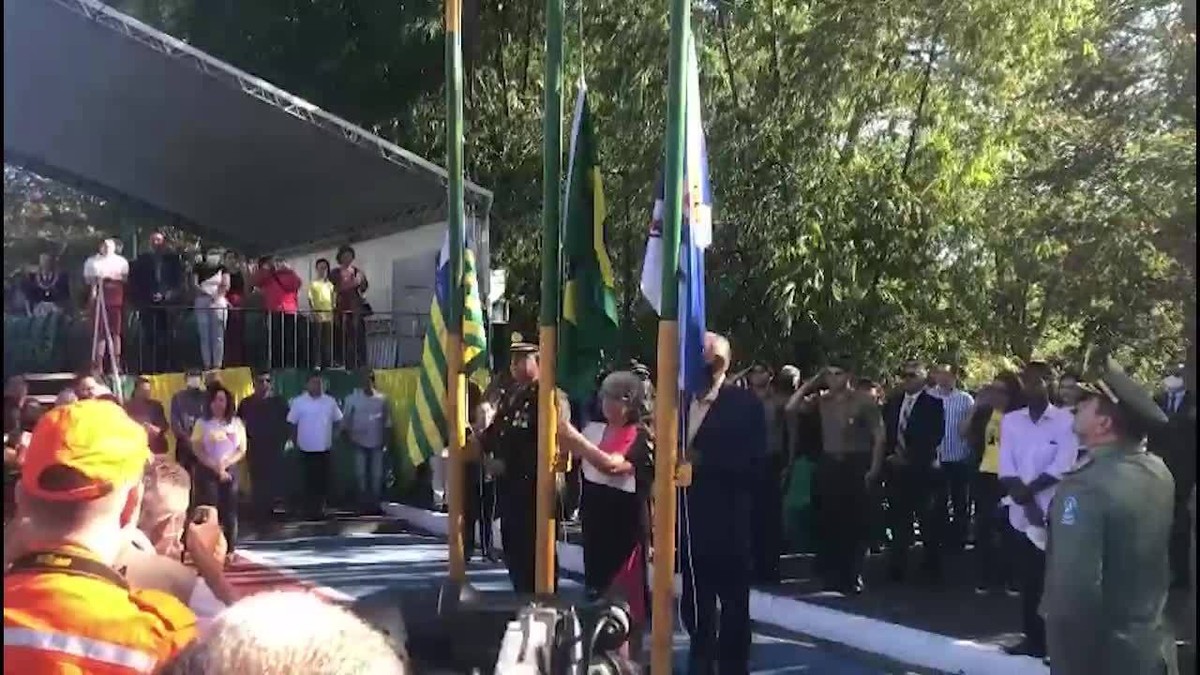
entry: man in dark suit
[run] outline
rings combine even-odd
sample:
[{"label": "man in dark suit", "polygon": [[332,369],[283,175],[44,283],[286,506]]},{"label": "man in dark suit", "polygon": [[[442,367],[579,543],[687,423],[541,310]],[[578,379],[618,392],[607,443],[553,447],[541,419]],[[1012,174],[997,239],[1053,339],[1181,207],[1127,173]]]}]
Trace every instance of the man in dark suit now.
[{"label": "man in dark suit", "polygon": [[919,362],[907,362],[901,370],[901,387],[885,404],[883,413],[885,432],[887,494],[889,503],[888,518],[893,537],[889,554],[889,571],[893,581],[901,581],[907,573],[907,552],[912,542],[914,517],[919,521],[924,553],[922,569],[933,581],[941,577],[940,550],[943,532],[936,501],[938,481],[937,449],[943,438],[945,427],[942,401],[926,391],[927,371]]},{"label": "man in dark suit", "polygon": [[184,273],[182,260],[178,254],[167,247],[164,234],[156,231],[150,235],[150,250],[139,255],[131,265],[129,283],[133,302],[139,313],[141,330],[140,341],[137,357],[141,373],[172,371],[175,364],[170,362],[172,338],[171,333],[170,306],[180,304],[184,283]]},{"label": "man in dark suit", "polygon": [[685,491],[680,520],[686,540],[681,543],[683,588],[682,615],[690,636],[689,673],[747,674],[751,637],[749,601],[753,554],[752,516],[756,493],[762,486],[767,440],[765,417],[762,403],[751,391],[724,382],[731,358],[728,340],[709,332],[705,339],[705,359],[709,366],[711,385],[708,392],[690,403],[685,446],[691,469],[690,484]]},{"label": "man in dark suit", "polygon": [[1169,468],[1175,480],[1174,520],[1171,532],[1170,561],[1173,588],[1187,588],[1189,581],[1190,557],[1189,551],[1191,531],[1188,501],[1196,479],[1197,428],[1196,417],[1197,406],[1195,393],[1185,385],[1183,366],[1178,366],[1163,379],[1163,391],[1155,400],[1168,419],[1167,424],[1154,429],[1149,436],[1148,449],[1161,457]]}]

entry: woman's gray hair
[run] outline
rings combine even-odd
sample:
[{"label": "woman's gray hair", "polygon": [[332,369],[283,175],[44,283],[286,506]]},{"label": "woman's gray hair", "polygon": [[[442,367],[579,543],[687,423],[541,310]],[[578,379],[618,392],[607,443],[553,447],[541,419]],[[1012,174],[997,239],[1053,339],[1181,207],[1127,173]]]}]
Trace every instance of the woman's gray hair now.
[{"label": "woman's gray hair", "polygon": [[605,377],[600,386],[600,393],[602,397],[621,401],[630,406],[632,421],[640,420],[650,414],[652,396],[649,383],[630,371],[616,371]]}]

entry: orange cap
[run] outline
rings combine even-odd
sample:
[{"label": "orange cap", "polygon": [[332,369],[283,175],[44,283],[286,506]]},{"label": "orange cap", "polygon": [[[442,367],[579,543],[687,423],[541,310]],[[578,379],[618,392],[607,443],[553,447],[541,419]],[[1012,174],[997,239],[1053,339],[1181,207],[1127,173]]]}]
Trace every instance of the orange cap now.
[{"label": "orange cap", "polygon": [[[151,457],[146,433],[143,427],[131,419],[119,405],[105,400],[84,400],[69,405],[57,407],[44,414],[33,431],[21,475],[21,488],[27,494],[50,501],[85,501],[105,496],[116,486],[136,481],[142,476]],[[59,481],[46,474],[47,470],[62,466],[68,469]]]}]

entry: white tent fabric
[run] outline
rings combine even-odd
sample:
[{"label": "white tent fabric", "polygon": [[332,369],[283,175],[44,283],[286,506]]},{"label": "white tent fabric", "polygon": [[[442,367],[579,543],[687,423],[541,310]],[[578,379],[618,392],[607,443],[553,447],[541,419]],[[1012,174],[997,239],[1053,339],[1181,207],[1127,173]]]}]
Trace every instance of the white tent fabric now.
[{"label": "white tent fabric", "polygon": [[[250,255],[358,239],[446,220],[446,172],[438,166],[94,0],[4,0],[4,159],[105,196],[116,197],[175,217],[183,227],[212,235]],[[493,193],[469,182],[466,186],[468,219],[485,232]]]}]

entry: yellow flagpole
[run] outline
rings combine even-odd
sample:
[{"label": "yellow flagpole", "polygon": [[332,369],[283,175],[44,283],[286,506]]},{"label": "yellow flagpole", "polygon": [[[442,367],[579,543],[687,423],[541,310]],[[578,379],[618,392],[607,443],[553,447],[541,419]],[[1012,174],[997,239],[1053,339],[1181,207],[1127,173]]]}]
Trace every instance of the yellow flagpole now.
[{"label": "yellow flagpole", "polygon": [[463,372],[463,319],[465,306],[463,253],[465,236],[463,163],[463,104],[461,26],[461,0],[446,0],[445,9],[447,100],[446,131],[447,145],[449,256],[450,277],[447,319],[447,387],[445,404],[448,441],[448,470],[447,475],[449,579],[453,582],[465,582],[466,574],[463,529],[465,509],[464,497],[465,479],[464,449],[465,441],[465,384]]},{"label": "yellow flagpole", "polygon": [[654,553],[652,587],[651,675],[669,675],[672,671],[672,661],[674,568],[676,556],[676,496],[679,437],[679,378],[678,267],[681,233],[684,166],[685,61],[690,22],[690,0],[671,0],[668,94],[662,235],[661,301],[657,351],[657,378],[655,414],[656,448],[654,488]]},{"label": "yellow flagpole", "polygon": [[543,151],[543,220],[541,298],[539,329],[540,366],[538,392],[538,446],[536,510],[535,590],[538,594],[551,594],[555,591],[556,569],[555,471],[561,470],[557,465],[557,384],[556,380],[557,328],[560,299],[560,231],[562,127],[562,81],[564,0],[546,0],[546,53],[544,84]]}]

